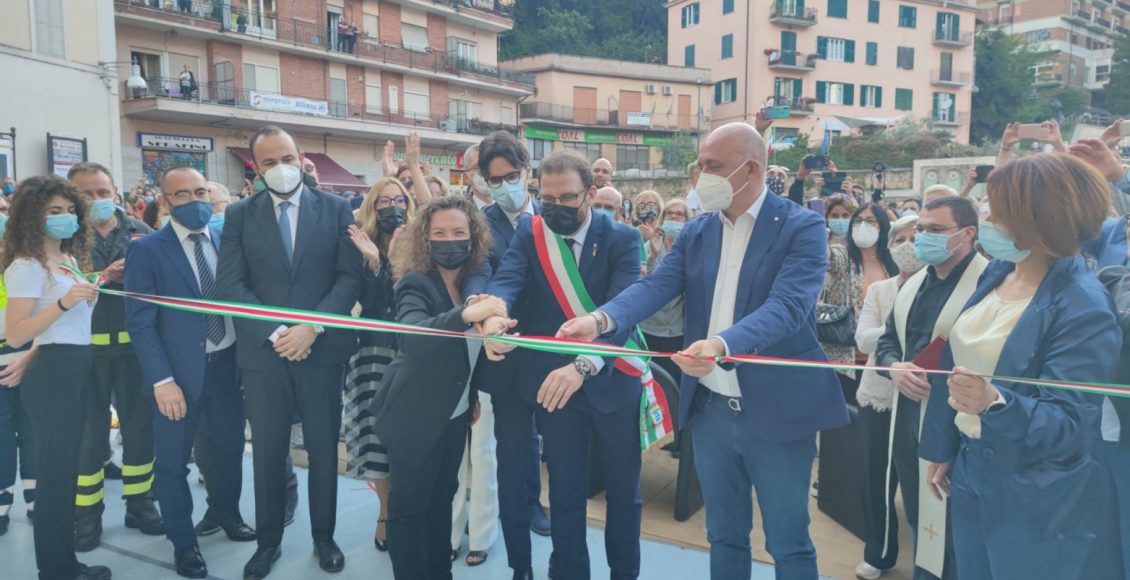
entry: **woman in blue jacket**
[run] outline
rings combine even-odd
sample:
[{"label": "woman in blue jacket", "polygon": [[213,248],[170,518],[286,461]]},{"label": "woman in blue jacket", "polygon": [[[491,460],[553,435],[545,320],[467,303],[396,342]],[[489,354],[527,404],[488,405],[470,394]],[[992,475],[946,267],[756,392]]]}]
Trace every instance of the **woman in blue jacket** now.
[{"label": "woman in blue jacket", "polygon": [[1078,579],[1121,578],[1123,561],[1117,546],[1117,520],[1110,474],[1091,457],[1099,438],[1101,397],[1068,390],[981,378],[991,374],[1021,378],[1092,382],[1110,382],[1115,372],[1122,339],[1110,298],[1078,254],[1083,241],[1097,237],[1110,204],[1106,181],[1084,162],[1065,155],[1036,155],[1001,166],[992,173],[986,185],[991,211],[979,231],[981,244],[994,259],[952,331],[940,366],[958,373],[948,378],[934,376],[919,449],[920,456],[931,462],[928,476],[936,494],[948,494],[958,577],[963,580]]}]

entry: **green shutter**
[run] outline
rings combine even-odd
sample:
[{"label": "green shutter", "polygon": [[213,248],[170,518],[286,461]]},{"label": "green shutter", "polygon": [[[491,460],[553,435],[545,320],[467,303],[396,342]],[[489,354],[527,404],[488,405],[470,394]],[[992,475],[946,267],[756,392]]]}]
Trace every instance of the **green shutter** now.
[{"label": "green shutter", "polygon": [[945,29],[945,23],[946,19],[945,17],[945,13],[939,12],[936,17],[936,33],[941,34]]},{"label": "green shutter", "polygon": [[727,59],[733,56],[733,34],[727,34],[722,37],[721,41],[721,59]]},{"label": "green shutter", "polygon": [[907,111],[912,110],[913,106],[913,91],[910,89],[897,88],[895,100],[896,100],[895,108],[898,110]]},{"label": "green shutter", "polygon": [[869,0],[868,9],[868,22],[874,23],[878,23],[880,21],[879,16],[879,0]]},{"label": "green shutter", "polygon": [[728,14],[734,11],[734,0],[723,0],[723,5],[722,14]]},{"label": "green shutter", "polygon": [[882,87],[874,87],[875,94],[874,105],[877,109],[882,107]]},{"label": "green shutter", "polygon": [[866,47],[866,65],[877,65],[878,47],[877,43],[873,42],[867,42]]},{"label": "green shutter", "polygon": [[843,86],[843,104],[848,106],[854,105],[854,84],[844,83]]},{"label": "green shutter", "polygon": [[714,85],[714,102],[717,106],[717,104],[721,104],[722,88],[722,81]]},{"label": "green shutter", "polygon": [[826,103],[826,90],[827,92],[826,82],[822,81],[816,81],[816,101],[819,103]]},{"label": "green shutter", "polygon": [[792,79],[793,87],[792,95],[794,100],[800,98],[803,94],[802,90],[803,86],[802,79]]},{"label": "green shutter", "polygon": [[827,12],[829,17],[843,18],[847,18],[847,0],[828,0],[828,8]]},{"label": "green shutter", "polygon": [[681,13],[681,28],[686,28],[687,26],[687,7],[685,7],[680,11]]},{"label": "green shutter", "polygon": [[685,67],[695,67],[695,45],[686,45],[684,55]]},{"label": "green shutter", "polygon": [[805,9],[805,0],[796,0],[796,6],[799,13],[803,14]]},{"label": "green shutter", "polygon": [[855,59],[855,41],[851,40],[845,40],[845,62],[850,63],[854,63]]},{"label": "green shutter", "polygon": [[817,41],[817,53],[820,59],[827,59],[827,47],[828,41],[827,37],[818,36]]}]

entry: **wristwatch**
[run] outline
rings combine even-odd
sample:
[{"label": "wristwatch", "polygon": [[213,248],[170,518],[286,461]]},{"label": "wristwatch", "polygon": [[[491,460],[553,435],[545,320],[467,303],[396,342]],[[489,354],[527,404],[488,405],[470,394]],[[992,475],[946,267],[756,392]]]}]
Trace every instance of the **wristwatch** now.
[{"label": "wristwatch", "polygon": [[573,361],[573,365],[577,372],[581,374],[583,379],[586,379],[593,375],[593,370],[592,366],[588,360],[579,356]]}]

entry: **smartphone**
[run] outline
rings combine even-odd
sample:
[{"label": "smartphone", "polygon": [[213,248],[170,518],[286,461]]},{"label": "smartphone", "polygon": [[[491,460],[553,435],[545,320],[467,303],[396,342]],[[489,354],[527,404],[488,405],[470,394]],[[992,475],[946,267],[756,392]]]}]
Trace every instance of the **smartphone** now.
[{"label": "smartphone", "polygon": [[1018,134],[1021,139],[1031,139],[1039,141],[1049,141],[1051,134],[1051,129],[1041,124],[1021,124],[1018,128]]},{"label": "smartphone", "polygon": [[977,183],[985,183],[988,176],[995,167],[996,166],[990,165],[980,165],[975,167],[976,176],[975,181]]},{"label": "smartphone", "polygon": [[847,173],[842,171],[834,172],[825,171],[820,174],[824,182],[821,193],[825,196],[841,193],[844,181],[847,177]]},{"label": "smartphone", "polygon": [[776,120],[789,118],[790,114],[789,106],[775,106],[773,107],[766,107],[762,108],[762,114],[766,119]]},{"label": "smartphone", "polygon": [[822,216],[824,215],[825,211],[825,207],[824,200],[819,198],[814,198],[805,203],[808,209],[817,213]]},{"label": "smartphone", "polygon": [[828,157],[820,155],[813,155],[805,158],[803,162],[804,168],[811,170],[812,169],[821,169],[828,167],[829,161]]},{"label": "smartphone", "polygon": [[1130,121],[1123,121],[1119,123],[1119,127],[1120,135],[1124,137],[1130,137]]}]

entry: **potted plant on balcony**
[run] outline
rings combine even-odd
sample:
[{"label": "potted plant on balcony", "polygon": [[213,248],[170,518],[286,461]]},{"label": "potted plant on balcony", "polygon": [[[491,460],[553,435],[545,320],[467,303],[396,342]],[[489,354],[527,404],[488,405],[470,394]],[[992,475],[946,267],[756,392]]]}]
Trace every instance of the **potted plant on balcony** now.
[{"label": "potted plant on balcony", "polygon": [[238,33],[246,33],[247,30],[248,20],[246,13],[240,12],[236,19]]}]

